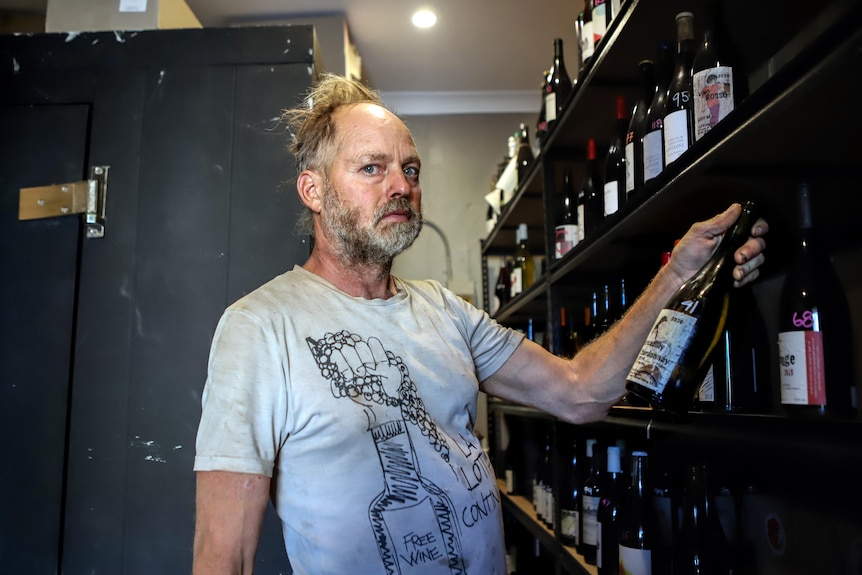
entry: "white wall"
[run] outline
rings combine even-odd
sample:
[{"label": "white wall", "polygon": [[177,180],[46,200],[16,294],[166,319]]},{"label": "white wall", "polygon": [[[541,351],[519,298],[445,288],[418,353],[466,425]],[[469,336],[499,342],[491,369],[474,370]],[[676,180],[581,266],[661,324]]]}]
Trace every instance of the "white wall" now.
[{"label": "white wall", "polygon": [[[530,127],[532,139],[540,102],[537,93],[536,114],[465,114],[434,116],[423,115],[404,118],[414,137],[422,162],[421,180],[425,219],[439,227],[449,241],[452,260],[452,281],[449,286],[453,291],[471,299],[479,307],[483,307],[480,239],[485,237],[485,223],[487,208],[484,197],[490,190],[491,179],[507,151],[507,141],[522,121]],[[426,226],[413,246],[396,259],[392,272],[399,277],[417,279],[435,278],[446,285],[446,261],[443,241],[434,230]]]},{"label": "white wall", "polygon": [[[487,206],[484,197],[490,190],[491,179],[507,151],[507,141],[522,121],[530,127],[531,142],[540,104],[538,94],[536,114],[466,114],[434,116],[424,115],[404,118],[414,137],[422,162],[420,178],[423,194],[423,207],[425,219],[434,223],[449,240],[452,260],[452,281],[449,286],[454,292],[471,299],[479,307],[483,307],[480,239],[485,237]],[[416,279],[435,279],[446,284],[446,265],[444,244],[439,235],[427,225],[412,247],[396,258],[393,268],[394,276]],[[475,429],[480,438],[488,438],[487,396],[480,393]]]}]

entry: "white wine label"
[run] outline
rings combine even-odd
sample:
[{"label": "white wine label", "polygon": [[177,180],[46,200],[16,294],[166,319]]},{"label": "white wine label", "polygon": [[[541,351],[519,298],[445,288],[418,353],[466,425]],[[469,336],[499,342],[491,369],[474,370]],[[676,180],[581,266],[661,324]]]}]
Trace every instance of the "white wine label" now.
[{"label": "white wine label", "polygon": [[617,212],[619,208],[618,193],[619,183],[615,180],[604,183],[604,215],[606,217]]},{"label": "white wine label", "polygon": [[561,509],[561,523],[560,527],[562,535],[574,539],[576,547],[579,543],[579,533],[578,529],[579,519],[579,512],[574,510]]},{"label": "white wine label", "polygon": [[662,393],[670,378],[672,372],[685,348],[685,343],[691,338],[697,322],[696,318],[674,310],[663,309],[654,324],[628,376],[628,380],[635,382],[657,393]]},{"label": "white wine label", "polygon": [[510,295],[513,297],[523,292],[523,270],[519,268],[512,269],[510,274],[511,286]]},{"label": "white wine label", "polygon": [[823,355],[822,332],[808,331],[792,331],[779,333],[778,337],[780,372],[781,403],[795,405],[826,405],[825,378],[825,367]]},{"label": "white wine label", "polygon": [[563,224],[555,227],[555,258],[560,259],[574,247],[578,242],[579,226],[572,224]]},{"label": "white wine label", "polygon": [[625,166],[626,178],[626,193],[630,193],[634,190],[635,184],[635,169],[634,165],[635,159],[635,146],[633,142],[629,141],[634,136],[630,131],[627,136],[627,142],[625,146],[625,152],[626,162]]},{"label": "white wine label", "polygon": [[585,60],[589,58],[593,55],[595,48],[593,28],[593,21],[584,23],[582,35],[580,39],[581,44],[582,58]]},{"label": "white wine label", "polygon": [[664,141],[665,161],[668,165],[680,157],[690,146],[688,122],[688,110],[678,110],[670,114],[664,118],[663,126],[664,130]]},{"label": "white wine label", "polygon": [[714,373],[714,368],[711,364],[703,382],[702,382],[698,389],[697,396],[697,400],[704,402],[715,402],[715,396]]},{"label": "white wine label", "polygon": [[661,172],[663,168],[663,149],[662,130],[658,129],[650,132],[645,135],[643,144],[644,148],[644,182],[648,181],[658,176]]},{"label": "white wine label", "polygon": [[505,483],[506,493],[510,494],[514,493],[514,473],[512,469],[505,469]]},{"label": "white wine label", "polygon": [[607,15],[606,11],[607,7],[605,0],[595,0],[592,12],[592,20],[594,44],[597,44],[603,38],[606,33],[607,24],[606,26]]},{"label": "white wine label", "polygon": [[651,575],[651,551],[646,549],[634,549],[621,544],[619,547],[620,574],[631,575]]},{"label": "white wine label", "polygon": [[556,93],[552,91],[545,94],[545,118],[546,122],[554,121],[557,119],[556,110],[557,110]]},{"label": "white wine label", "polygon": [[598,527],[597,514],[600,501],[600,497],[583,496],[583,514],[584,512],[582,540],[584,544],[594,546],[598,545]]},{"label": "white wine label", "polygon": [[707,69],[693,74],[694,110],[694,136],[697,141],[734,109],[733,86],[733,71],[731,67],[723,66]]}]

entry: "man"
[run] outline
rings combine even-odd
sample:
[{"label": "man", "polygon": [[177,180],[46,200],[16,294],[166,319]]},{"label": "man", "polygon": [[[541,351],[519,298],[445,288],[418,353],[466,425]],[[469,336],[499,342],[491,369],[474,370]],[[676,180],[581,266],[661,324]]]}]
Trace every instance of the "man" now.
[{"label": "man", "polygon": [[[660,308],[680,284],[700,268],[739,213],[739,205],[692,227],[676,247],[671,263],[663,268],[626,316],[604,336],[567,361],[554,356],[512,330],[503,327],[435,282],[408,282],[389,275],[393,258],[411,244],[421,228],[420,158],[404,122],[384,108],[377,94],[354,82],[328,75],[316,86],[303,107],[287,113],[295,130],[292,149],[298,164],[297,191],[308,211],[314,242],[310,259],[233,304],[225,313],[214,335],[197,444],[197,523],[195,541],[195,574],[251,573],[265,507],[270,493],[281,518],[285,543],[293,569],[297,574],[460,573],[476,575],[505,574],[501,510],[494,475],[473,431],[478,391],[537,408],[574,423],[601,419],[623,393],[625,377]],[[763,260],[765,222],[758,221],[748,242],[738,252],[734,277],[740,285],[754,279]]]}]

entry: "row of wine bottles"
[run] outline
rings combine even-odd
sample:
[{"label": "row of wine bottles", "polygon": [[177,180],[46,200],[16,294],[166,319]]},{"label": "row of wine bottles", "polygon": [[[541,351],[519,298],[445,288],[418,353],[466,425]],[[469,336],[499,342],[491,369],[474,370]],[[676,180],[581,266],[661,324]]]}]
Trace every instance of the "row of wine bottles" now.
[{"label": "row of wine bottles", "polygon": [[[560,212],[556,223],[561,245],[555,256],[561,257],[577,242],[594,230],[602,220],[619,211],[627,201],[655,190],[656,179],[694,143],[730,114],[747,93],[746,75],[724,30],[717,3],[708,3],[707,22],[700,45],[695,45],[693,12],[681,12],[676,17],[676,44],[669,40],[659,43],[657,58],[642,60],[638,65],[640,80],[636,100],[630,112],[623,96],[617,96],[615,108],[615,126],[603,164],[596,159],[596,139],[587,139],[585,174],[582,184],[576,186],[569,171],[564,177]],[[561,116],[573,90],[577,88],[567,73],[563,53],[563,39],[555,38],[553,64],[543,75],[541,107],[536,127],[536,141],[539,149]],[[522,123],[517,140],[518,165],[524,171],[534,159],[527,128]],[[510,143],[511,162],[515,164],[513,148]],[[597,7],[604,11],[604,1]]]},{"label": "row of wine bottles", "polygon": [[[647,451],[637,450],[627,453],[624,440],[602,445],[594,438],[587,439],[585,450],[579,451],[578,438],[562,449],[558,460],[554,462],[548,435],[532,476],[530,493],[519,493],[515,475],[522,472],[515,462],[507,459],[506,488],[509,495],[523,495],[532,501],[538,519],[557,534],[562,543],[576,550],[585,563],[596,566],[600,575],[667,573],[730,573],[741,567],[741,551],[732,552],[708,483],[708,469],[700,463],[687,466],[681,483],[665,475],[650,477]],[[552,468],[557,463],[561,479],[559,494],[555,491]],[[731,504],[725,521],[736,531],[735,507]],[[676,494],[676,486],[682,484],[682,491]]]},{"label": "row of wine bottles", "polygon": [[[691,445],[686,449],[630,436],[616,436],[581,427],[545,424],[518,416],[505,416],[515,430],[502,457],[506,478],[505,490],[510,497],[520,496],[533,503],[537,519],[582,562],[596,567],[599,574],[655,574],[856,573],[852,557],[862,542],[862,527],[853,482],[830,482],[835,491],[828,497],[787,498],[787,493],[816,492],[824,480],[819,470],[798,468],[799,461],[773,470],[771,465],[755,470],[733,451],[720,458]],[[524,460],[524,444],[534,444],[533,459]]]},{"label": "row of wine bottles", "polygon": [[[762,358],[764,328],[757,319],[750,295],[745,302],[746,291],[735,289],[732,271],[735,265],[734,254],[748,238],[757,216],[755,204],[747,202],[733,228],[727,232],[719,247],[703,268],[683,284],[666,304],[653,325],[627,378],[627,391],[657,407],[677,413],[688,412],[697,393],[699,403],[730,409],[761,411],[769,407],[768,379]],[[831,264],[816,235],[809,186],[802,183],[797,192],[799,224],[791,261],[780,294],[777,344],[781,406],[788,415],[844,417],[855,417],[857,412],[853,338],[848,301]]]},{"label": "row of wine bottles", "polygon": [[[625,405],[650,405],[680,414],[692,410],[722,412],[855,417],[858,411],[851,312],[845,292],[818,237],[810,187],[802,182],[796,192],[797,225],[790,263],[780,295],[777,344],[770,344],[766,321],[757,303],[752,286],[734,287],[734,253],[748,238],[758,213],[753,204],[745,206],[741,217],[704,268],[681,287],[658,316],[627,378]],[[584,311],[584,323],[561,309],[559,342],[552,351],[565,356],[573,355],[581,345],[604,332],[628,308],[625,277],[597,288]],[[500,271],[496,294],[502,306],[536,281],[535,259],[526,244],[526,225],[520,225],[517,249]],[[555,238],[556,256],[577,242],[577,231],[558,229]],[[772,390],[772,362],[778,367],[778,394]]]}]

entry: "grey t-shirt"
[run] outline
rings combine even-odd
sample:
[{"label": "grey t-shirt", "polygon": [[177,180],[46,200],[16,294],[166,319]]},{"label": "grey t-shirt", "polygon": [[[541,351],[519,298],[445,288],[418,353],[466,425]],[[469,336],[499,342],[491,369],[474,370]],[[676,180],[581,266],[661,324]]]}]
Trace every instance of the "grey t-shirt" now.
[{"label": "grey t-shirt", "polygon": [[492,468],[473,431],[479,382],[497,372],[522,341],[522,335],[501,325],[436,282],[395,280],[398,293],[387,300],[350,297],[318,276],[298,266],[237,301],[224,313],[214,335],[196,447],[195,470],[217,470],[261,474],[274,477],[274,503],[282,522],[286,549],[297,575],[363,573],[504,575],[505,561],[500,500]]}]

